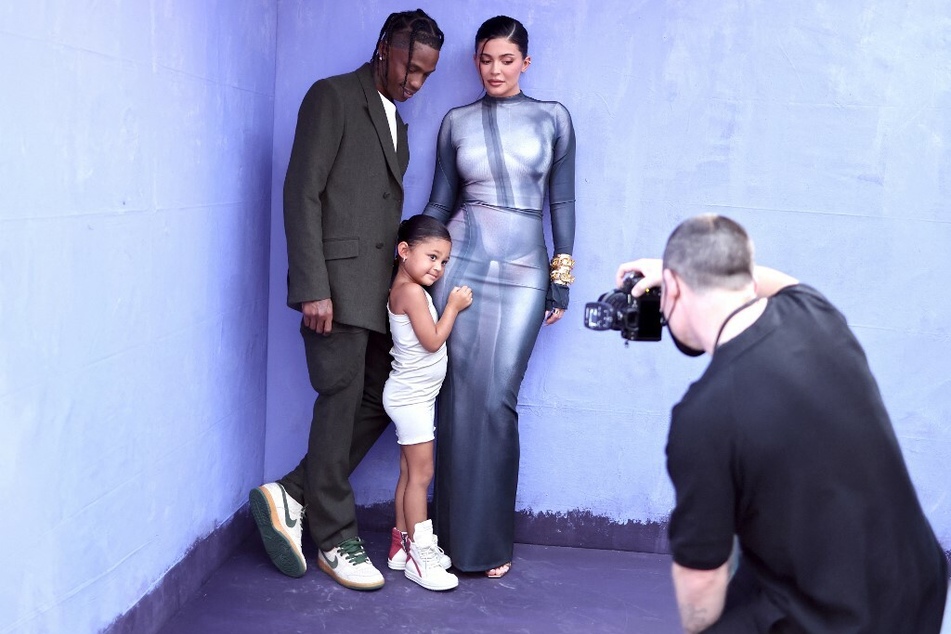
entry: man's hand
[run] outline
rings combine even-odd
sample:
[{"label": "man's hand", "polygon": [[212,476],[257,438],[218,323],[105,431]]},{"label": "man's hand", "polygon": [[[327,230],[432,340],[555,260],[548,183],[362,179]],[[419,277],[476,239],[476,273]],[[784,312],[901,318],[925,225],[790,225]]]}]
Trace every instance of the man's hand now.
[{"label": "man's hand", "polygon": [[640,274],[644,278],[637,283],[632,290],[632,295],[637,298],[644,293],[647,289],[660,286],[662,281],[662,260],[658,259],[653,259],[643,258],[633,261],[624,263],[619,266],[616,275],[616,288],[621,288],[623,283],[623,278],[629,273],[634,272]]},{"label": "man's hand", "polygon": [[307,327],[321,334],[328,335],[331,331],[333,316],[333,311],[332,300],[329,298],[314,301],[302,302],[303,323]]}]

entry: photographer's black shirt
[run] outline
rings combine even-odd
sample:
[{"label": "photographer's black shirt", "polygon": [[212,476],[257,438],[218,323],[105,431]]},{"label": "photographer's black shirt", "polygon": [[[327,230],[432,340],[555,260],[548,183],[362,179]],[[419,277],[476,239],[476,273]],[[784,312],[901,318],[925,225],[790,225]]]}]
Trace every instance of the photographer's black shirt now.
[{"label": "photographer's black shirt", "polygon": [[817,290],[798,284],[776,293],[757,322],[716,351],[707,369],[673,410],[667,448],[668,470],[677,494],[669,529],[673,559],[684,568],[715,570],[728,560],[736,533],[747,565],[762,588],[761,604],[750,608],[760,614],[786,615],[789,632],[938,633],[947,589],[947,560],[921,509],[879,391],[862,349],[842,316]]}]

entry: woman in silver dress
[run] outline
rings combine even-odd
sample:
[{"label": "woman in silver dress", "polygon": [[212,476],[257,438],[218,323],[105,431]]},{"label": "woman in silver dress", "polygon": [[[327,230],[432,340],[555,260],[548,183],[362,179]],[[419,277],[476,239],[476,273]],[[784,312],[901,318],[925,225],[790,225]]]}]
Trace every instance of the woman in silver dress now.
[{"label": "woman in silver dress", "polygon": [[[575,139],[570,114],[559,102],[535,100],[521,92],[518,79],[529,68],[528,35],[523,25],[511,17],[499,16],[486,21],[476,33],[474,57],[486,94],[474,103],[451,110],[443,120],[438,137],[437,160],[431,197],[424,213],[442,219],[452,234],[453,254],[442,279],[431,288],[440,312],[452,287],[466,285],[473,289],[474,304],[459,317],[449,340],[449,369],[437,404],[436,471],[433,515],[441,541],[457,569],[500,578],[511,569],[519,456],[517,397],[540,327],[560,320],[568,304],[568,286],[573,279]],[[549,259],[542,221],[547,195],[555,255]]]}]

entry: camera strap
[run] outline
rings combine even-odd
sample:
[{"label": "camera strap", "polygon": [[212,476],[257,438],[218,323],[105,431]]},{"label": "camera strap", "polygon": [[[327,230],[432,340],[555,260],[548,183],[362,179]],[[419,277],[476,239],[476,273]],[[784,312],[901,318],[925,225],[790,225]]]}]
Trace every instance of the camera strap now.
[{"label": "camera strap", "polygon": [[713,348],[714,352],[717,348],[722,334],[728,322],[739,313],[757,302],[762,298],[757,296],[749,300],[738,307],[728,314],[719,328]]}]

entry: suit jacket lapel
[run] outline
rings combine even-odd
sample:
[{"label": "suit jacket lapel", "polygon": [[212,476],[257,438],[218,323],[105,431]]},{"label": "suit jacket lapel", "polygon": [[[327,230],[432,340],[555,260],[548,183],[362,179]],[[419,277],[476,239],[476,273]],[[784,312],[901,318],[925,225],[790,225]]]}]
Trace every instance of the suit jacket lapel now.
[{"label": "suit jacket lapel", "polygon": [[[372,71],[370,64],[366,64],[358,70],[358,75],[366,97],[369,114],[375,128],[390,170],[402,187],[402,180],[403,172],[408,161],[408,153],[406,162],[401,163],[393,146],[392,135],[381,100],[381,95],[377,90],[373,80]],[[398,112],[397,114],[397,139],[402,153],[406,145],[406,131]]]}]

